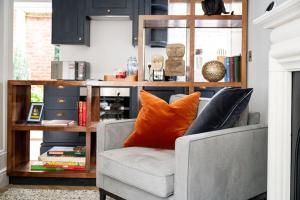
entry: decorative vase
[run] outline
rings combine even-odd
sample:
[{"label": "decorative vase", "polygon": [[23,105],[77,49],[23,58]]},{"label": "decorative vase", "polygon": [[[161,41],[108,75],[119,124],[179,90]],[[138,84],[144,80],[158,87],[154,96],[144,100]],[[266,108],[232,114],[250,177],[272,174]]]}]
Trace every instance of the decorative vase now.
[{"label": "decorative vase", "polygon": [[211,61],[210,61],[206,63],[205,63],[202,69],[202,74],[205,79],[210,82],[217,82],[223,79],[225,75],[226,70],[224,64],[222,62],[215,60]]}]

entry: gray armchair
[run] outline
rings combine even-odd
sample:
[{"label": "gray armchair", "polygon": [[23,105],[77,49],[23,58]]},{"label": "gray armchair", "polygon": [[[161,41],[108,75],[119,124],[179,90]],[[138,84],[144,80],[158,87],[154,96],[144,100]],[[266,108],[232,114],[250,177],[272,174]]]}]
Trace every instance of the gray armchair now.
[{"label": "gray armchair", "polygon": [[99,123],[97,130],[97,186],[100,190],[100,199],[104,200],[107,195],[116,199],[139,200],[242,200],[249,199],[266,191],[267,179],[267,126],[258,123],[257,114],[249,113],[248,125],[240,127],[180,137],[176,141],[176,145],[175,150],[164,150],[136,147],[122,148],[124,141],[133,130],[135,120],[127,120]]}]

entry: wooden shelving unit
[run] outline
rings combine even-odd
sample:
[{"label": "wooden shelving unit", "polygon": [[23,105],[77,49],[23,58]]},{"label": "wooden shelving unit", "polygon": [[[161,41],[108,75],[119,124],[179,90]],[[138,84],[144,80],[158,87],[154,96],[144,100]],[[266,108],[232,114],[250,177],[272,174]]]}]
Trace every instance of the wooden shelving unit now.
[{"label": "wooden shelving unit", "polygon": [[[145,59],[145,30],[151,28],[183,28],[188,29],[187,47],[186,51],[188,54],[189,71],[186,72],[189,78],[185,83],[189,89],[189,93],[193,92],[195,86],[204,88],[209,87],[247,87],[247,0],[237,0],[233,1],[227,0],[226,3],[241,3],[242,7],[242,15],[216,15],[210,16],[200,15],[196,15],[196,3],[202,2],[198,0],[173,0],[172,3],[188,3],[189,7],[189,15],[142,15],[139,19],[139,29],[138,52],[138,61],[139,67],[138,72],[138,80],[143,83],[144,79]],[[242,29],[241,66],[241,82],[216,82],[212,83],[204,82],[194,82],[194,70],[195,38],[195,30],[198,28],[237,28]]]},{"label": "wooden shelving unit", "polygon": [[[9,176],[32,177],[80,178],[96,178],[96,127],[99,122],[100,114],[100,87],[138,87],[139,90],[145,87],[184,87],[189,89],[189,93],[193,92],[196,87],[204,88],[211,87],[241,87],[245,88],[247,85],[247,6],[247,0],[242,0],[243,15],[209,16],[205,16],[195,15],[195,0],[186,1],[182,0],[173,0],[173,2],[190,2],[190,15],[181,16],[179,15],[166,15],[140,16],[139,25],[138,60],[139,65],[138,78],[138,82],[98,81],[70,81],[50,80],[22,81],[14,80],[8,81],[8,106],[7,123],[8,143],[7,170]],[[194,62],[195,42],[195,28],[242,28],[242,47],[241,82],[194,82]],[[149,82],[144,80],[144,62],[145,28],[189,28],[189,45],[187,51],[192,52],[188,56],[190,65],[189,78],[186,82]],[[45,126],[37,124],[29,124],[25,122],[26,120],[30,105],[31,87],[33,85],[69,86],[84,87],[87,89],[87,127],[73,125],[69,127],[53,126]],[[30,144],[30,130],[55,131],[82,132],[86,134],[86,170],[82,171],[32,171],[30,168],[30,160],[29,156]]]},{"label": "wooden shelving unit", "polygon": [[[100,88],[101,82],[93,81],[88,82],[84,81],[58,81],[50,80],[48,81],[8,81],[8,113],[7,117],[8,145],[8,157],[7,161],[8,169],[8,176],[47,177],[74,178],[95,178],[95,168],[96,164],[95,159],[96,144],[91,138],[95,138],[96,128],[100,118]],[[66,86],[85,87],[87,90],[86,102],[87,100],[87,126],[79,126],[75,125],[66,127],[64,126],[48,126],[37,124],[27,123],[26,120],[30,105],[31,89],[31,85],[50,85],[59,87]],[[30,160],[29,156],[30,144],[30,131],[34,130],[60,132],[72,132],[76,133],[80,132],[85,133],[86,143],[86,170],[82,171],[32,171],[30,168]],[[106,86],[112,84],[105,83]]]}]

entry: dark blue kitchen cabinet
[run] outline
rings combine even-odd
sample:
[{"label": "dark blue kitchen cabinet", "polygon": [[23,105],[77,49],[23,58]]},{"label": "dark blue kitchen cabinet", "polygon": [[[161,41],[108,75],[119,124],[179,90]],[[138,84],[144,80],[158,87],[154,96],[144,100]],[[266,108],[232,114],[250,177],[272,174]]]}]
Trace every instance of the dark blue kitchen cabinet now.
[{"label": "dark blue kitchen cabinet", "polygon": [[86,0],[53,0],[52,3],[52,44],[68,44],[85,45],[89,46],[90,42],[90,21],[86,14]]},{"label": "dark blue kitchen cabinet", "polygon": [[[79,87],[75,87],[71,86],[65,87],[45,86],[44,91],[44,102],[45,106],[44,113],[44,120],[71,120],[78,121],[78,113],[77,104],[80,98],[80,91]],[[51,147],[56,146],[80,146],[85,145],[85,133],[63,132],[54,132],[44,131],[43,136],[43,142],[41,145],[40,152],[43,153],[50,149]]]},{"label": "dark blue kitchen cabinet", "polygon": [[[167,29],[157,28],[154,28],[150,29],[146,29],[146,34],[145,32],[146,40],[146,45],[151,46],[149,47],[165,48],[167,44],[168,38],[168,31]],[[148,15],[168,15],[168,0],[145,0],[145,14]]]},{"label": "dark blue kitchen cabinet", "polygon": [[87,0],[87,15],[92,16],[96,16],[115,15],[119,15],[130,16],[131,18],[133,11],[133,1],[135,0]]},{"label": "dark blue kitchen cabinet", "polygon": [[[168,0],[135,0],[134,2],[133,25],[132,43],[135,47],[138,43],[139,15],[168,15]],[[167,29],[151,28],[153,29],[146,29],[145,33],[146,45],[150,46],[151,47],[159,47],[163,48],[166,47],[168,38],[168,34]]]},{"label": "dark blue kitchen cabinet", "polygon": [[138,44],[138,33],[139,19],[139,15],[144,15],[145,13],[145,4],[144,0],[134,0],[133,14],[132,21],[132,44],[133,46],[137,46]]}]

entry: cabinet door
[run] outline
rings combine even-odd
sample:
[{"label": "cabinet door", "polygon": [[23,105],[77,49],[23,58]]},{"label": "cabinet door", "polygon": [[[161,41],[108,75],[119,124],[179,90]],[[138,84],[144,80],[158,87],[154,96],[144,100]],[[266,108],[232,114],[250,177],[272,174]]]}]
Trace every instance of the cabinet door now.
[{"label": "cabinet door", "polygon": [[132,18],[133,22],[132,29],[132,44],[133,46],[137,46],[138,44],[138,35],[139,15],[144,15],[145,13],[145,9],[144,4],[145,6],[144,0],[133,0],[133,16]]},{"label": "cabinet door", "polygon": [[89,21],[86,17],[85,12],[85,1],[79,0],[52,0],[52,7],[53,11],[52,14],[52,44],[82,44],[89,45]]},{"label": "cabinet door", "polygon": [[[167,44],[168,38],[168,33],[167,29],[157,29],[153,28],[151,29],[147,29],[146,32],[145,37],[146,35],[146,45],[148,45],[152,47],[163,48],[165,48]],[[148,15],[168,15],[168,1],[166,0],[145,0],[145,14]]]},{"label": "cabinet door", "polygon": [[89,0],[87,1],[88,5],[88,15],[92,16],[107,15],[125,15],[132,16],[133,8],[133,0]]}]

